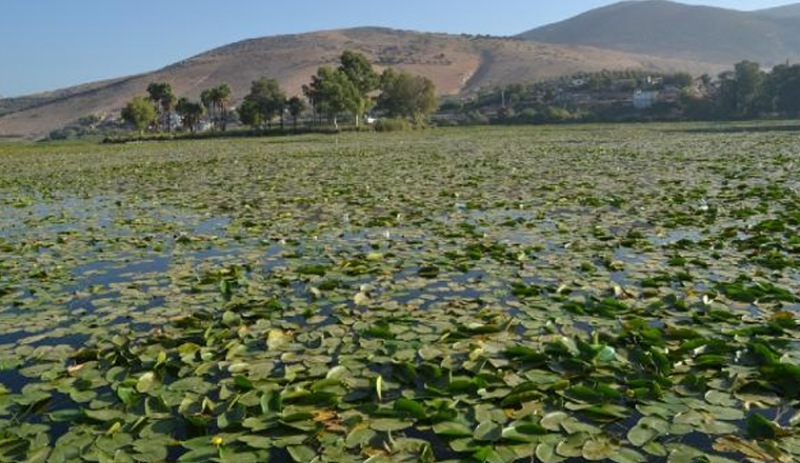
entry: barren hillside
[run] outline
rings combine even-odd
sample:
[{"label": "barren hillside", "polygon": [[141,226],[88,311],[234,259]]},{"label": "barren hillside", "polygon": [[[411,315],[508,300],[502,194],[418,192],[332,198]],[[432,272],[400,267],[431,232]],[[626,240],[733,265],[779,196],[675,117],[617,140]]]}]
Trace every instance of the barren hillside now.
[{"label": "barren hillside", "polygon": [[274,77],[280,81],[289,94],[300,94],[300,90],[321,65],[335,65],[343,50],[355,50],[366,54],[379,69],[393,66],[431,77],[441,95],[467,95],[483,88],[519,82],[530,82],[575,72],[608,69],[641,69],[659,71],[716,72],[720,67],[696,62],[665,59],[588,47],[544,44],[513,39],[423,33],[377,28],[360,28],[246,40],[218,48],[153,72],[29,97],[31,105],[18,101],[14,112],[0,115],[0,135],[41,136],[86,115],[116,112],[135,95],[144,93],[149,82],[168,81],[179,96],[197,97],[203,89],[226,82],[234,89],[234,103],[246,94],[252,81],[262,76]]}]

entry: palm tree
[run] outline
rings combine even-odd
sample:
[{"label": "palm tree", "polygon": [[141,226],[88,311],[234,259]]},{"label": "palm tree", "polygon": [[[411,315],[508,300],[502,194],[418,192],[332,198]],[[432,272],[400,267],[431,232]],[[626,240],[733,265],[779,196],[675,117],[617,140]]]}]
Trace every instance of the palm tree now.
[{"label": "palm tree", "polygon": [[228,115],[227,106],[232,93],[231,87],[226,83],[224,83],[214,89],[213,95],[214,101],[219,111],[220,125],[222,131],[226,131]]},{"label": "palm tree", "polygon": [[216,129],[226,130],[228,115],[227,105],[228,105],[232,92],[231,88],[226,82],[218,86],[204,90],[201,94],[201,102],[208,112],[211,120]]}]

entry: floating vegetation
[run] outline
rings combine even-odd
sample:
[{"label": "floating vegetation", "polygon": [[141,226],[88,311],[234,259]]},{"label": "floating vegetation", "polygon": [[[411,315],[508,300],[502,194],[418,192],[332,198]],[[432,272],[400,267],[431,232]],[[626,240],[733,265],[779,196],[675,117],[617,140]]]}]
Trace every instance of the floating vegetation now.
[{"label": "floating vegetation", "polygon": [[313,136],[279,140],[226,140],[115,146],[65,145],[0,145],[0,461],[91,462],[347,462],[450,461],[551,463],[585,461],[697,463],[790,462],[800,459],[798,276],[800,241],[799,149],[793,134],[764,132],[733,134],[683,133],[657,126],[446,130],[409,134],[349,134],[334,138]]}]

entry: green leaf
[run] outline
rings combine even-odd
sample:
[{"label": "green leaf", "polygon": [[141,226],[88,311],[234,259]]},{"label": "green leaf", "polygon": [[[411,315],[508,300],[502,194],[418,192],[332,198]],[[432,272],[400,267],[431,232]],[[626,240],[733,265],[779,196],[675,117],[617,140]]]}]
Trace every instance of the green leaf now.
[{"label": "green leaf", "polygon": [[581,457],[583,453],[583,448],[589,437],[588,435],[581,433],[577,433],[569,436],[557,444],[556,449],[556,453],[561,456],[569,458],[574,458]]},{"label": "green leaf", "polygon": [[326,379],[343,379],[348,375],[349,371],[345,366],[337,365],[329,370],[326,375]]},{"label": "green leaf", "polygon": [[555,446],[552,443],[542,442],[537,446],[535,451],[535,455],[538,460],[543,463],[560,463],[566,459],[556,454]]},{"label": "green leaf", "polygon": [[612,444],[610,440],[601,438],[587,440],[582,449],[582,456],[585,460],[592,461],[602,461],[612,456],[616,452],[617,448],[616,446]]},{"label": "green leaf", "polygon": [[279,349],[290,341],[290,338],[282,330],[274,329],[268,332],[267,341],[267,346],[270,351],[280,350]]},{"label": "green leaf", "polygon": [[287,450],[292,458],[296,463],[309,463],[317,459],[317,452],[311,447],[307,445],[295,445],[287,447]]},{"label": "green leaf", "polygon": [[623,447],[616,450],[609,458],[616,463],[645,463],[648,458],[643,455],[635,450],[628,448]]},{"label": "green leaf", "polygon": [[93,400],[97,396],[97,392],[93,390],[80,391],[76,390],[72,390],[69,394],[72,400],[78,403],[87,403]]},{"label": "green leaf", "polygon": [[147,393],[153,390],[157,386],[158,382],[157,375],[153,372],[146,372],[139,377],[136,384],[136,390],[140,393]]},{"label": "green leaf", "polygon": [[762,415],[757,413],[753,413],[746,419],[746,433],[748,438],[757,440],[768,439],[774,439],[778,436],[779,426]]},{"label": "green leaf", "polygon": [[452,421],[448,421],[434,424],[432,428],[435,434],[450,437],[473,437],[473,430],[461,423]]},{"label": "green leaf", "polygon": [[350,449],[357,447],[365,447],[369,446],[371,441],[378,435],[374,430],[367,428],[356,428],[348,434],[345,440],[345,446]]},{"label": "green leaf", "polygon": [[120,411],[109,409],[102,409],[100,410],[84,410],[83,412],[85,416],[93,420],[104,422],[112,421],[116,420],[123,421],[125,420],[126,414]]},{"label": "green leaf", "polygon": [[166,460],[168,456],[168,448],[165,442],[156,440],[136,440],[133,445],[133,449],[135,453],[132,457],[137,461],[145,463],[156,463]]},{"label": "green leaf", "polygon": [[719,391],[713,390],[709,390],[705,395],[706,401],[713,405],[716,405],[728,407],[734,406],[737,404],[737,400],[729,393],[724,393]]},{"label": "green leaf", "polygon": [[259,449],[271,449],[274,445],[273,439],[268,437],[252,435],[246,435],[238,438],[239,441],[243,442],[252,448]]},{"label": "green leaf", "polygon": [[398,414],[411,417],[417,419],[424,419],[427,415],[426,411],[424,406],[414,400],[403,398],[398,398],[394,404],[394,409]]},{"label": "green leaf", "polygon": [[182,455],[178,460],[179,463],[207,463],[218,457],[219,453],[219,449],[215,446],[210,445],[210,439],[206,439],[209,444],[199,448],[192,449]]},{"label": "green leaf", "polygon": [[641,447],[661,436],[667,434],[670,425],[664,420],[654,416],[641,418],[637,424],[628,431],[627,437],[630,442],[637,447]]},{"label": "green leaf", "polygon": [[545,415],[540,422],[541,426],[550,431],[556,432],[560,430],[561,423],[567,420],[571,419],[569,415],[563,412],[557,411]]},{"label": "green leaf", "polygon": [[478,425],[473,433],[473,437],[476,441],[489,442],[494,442],[499,440],[502,436],[503,427],[495,422],[483,422]]},{"label": "green leaf", "polygon": [[390,418],[381,418],[370,421],[370,427],[376,431],[383,432],[391,432],[406,429],[412,426],[413,422],[400,419]]}]

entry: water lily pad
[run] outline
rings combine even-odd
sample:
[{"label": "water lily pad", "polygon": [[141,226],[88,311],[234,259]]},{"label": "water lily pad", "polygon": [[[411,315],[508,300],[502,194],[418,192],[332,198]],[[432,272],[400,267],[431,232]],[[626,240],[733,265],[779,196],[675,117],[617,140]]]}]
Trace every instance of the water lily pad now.
[{"label": "water lily pad", "polygon": [[158,379],[155,372],[144,372],[138,379],[136,386],[136,390],[141,393],[147,393],[153,390],[158,384]]},{"label": "water lily pad", "polygon": [[540,461],[544,463],[559,463],[565,461],[565,458],[560,456],[556,453],[555,444],[548,442],[543,442],[536,446],[535,454],[536,458]]},{"label": "water lily pad", "polygon": [[548,430],[553,431],[559,431],[561,423],[565,421],[570,419],[570,416],[563,412],[551,412],[544,416],[540,422],[541,426]]},{"label": "water lily pad", "polygon": [[608,458],[616,463],[644,463],[647,461],[647,457],[633,449],[623,447],[616,450],[616,451]]},{"label": "water lily pad", "polygon": [[477,441],[482,441],[495,442],[501,438],[503,429],[501,425],[490,421],[480,423],[476,428],[473,434],[473,438]]},{"label": "water lily pad", "polygon": [[601,461],[611,457],[617,450],[617,446],[613,444],[610,440],[601,438],[593,438],[585,442],[582,449],[582,456],[585,460],[592,461]]},{"label": "water lily pad", "polygon": [[452,422],[443,422],[433,425],[433,431],[438,435],[453,437],[473,437],[473,430],[461,423],[450,421]]},{"label": "water lily pad", "polygon": [[376,431],[383,432],[388,432],[397,431],[409,428],[413,425],[413,422],[405,420],[392,418],[379,418],[370,422],[370,428]]},{"label": "water lily pad", "polygon": [[655,417],[644,417],[632,428],[628,432],[627,437],[630,442],[637,447],[641,447],[659,437],[667,434],[669,430],[669,424],[663,419]]}]

